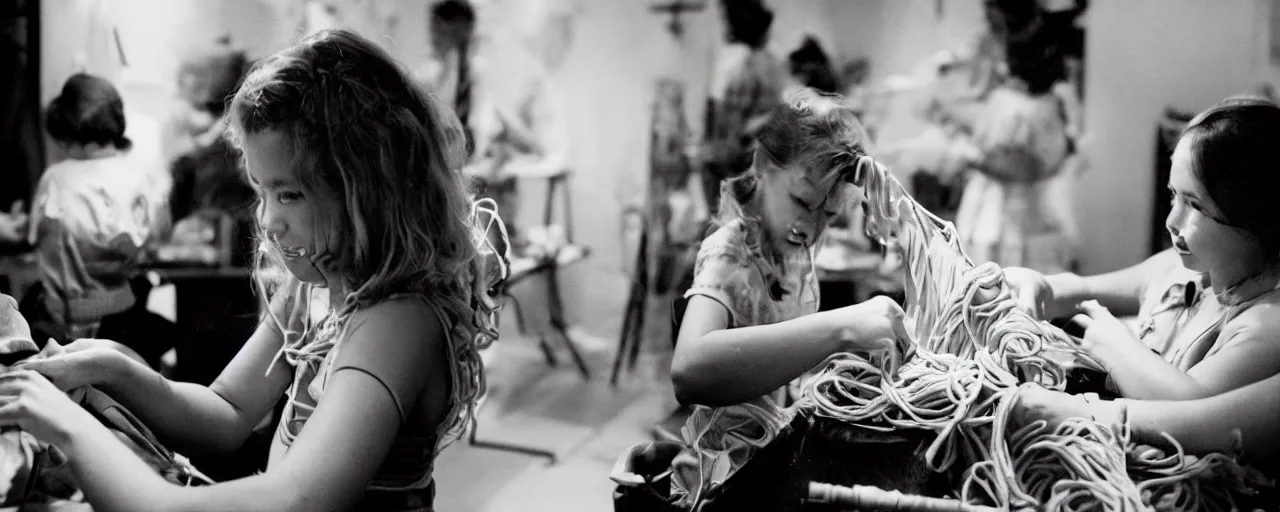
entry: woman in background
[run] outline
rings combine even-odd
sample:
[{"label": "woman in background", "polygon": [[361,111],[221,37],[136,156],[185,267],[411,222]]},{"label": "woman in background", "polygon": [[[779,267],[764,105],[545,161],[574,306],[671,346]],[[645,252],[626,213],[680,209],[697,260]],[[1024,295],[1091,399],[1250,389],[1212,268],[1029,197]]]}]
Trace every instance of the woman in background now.
[{"label": "woman in background", "polygon": [[1052,88],[1063,76],[1061,61],[1052,42],[1042,35],[1033,35],[1024,40],[1010,43],[1006,48],[1010,77],[990,93],[973,129],[973,139],[980,157],[968,165],[973,171],[966,184],[955,222],[966,252],[976,262],[994,261],[1002,266],[1022,266],[1045,272],[1063,272],[1071,267],[1074,257],[1070,232],[1070,212],[1050,196],[1050,184],[1069,154],[1067,127],[1058,98],[1052,94]]},{"label": "woman in background", "polygon": [[39,342],[49,338],[66,341],[95,336],[103,318],[129,310],[139,301],[128,281],[144,244],[152,237],[154,209],[147,190],[147,174],[127,155],[133,144],[125,135],[124,103],[114,86],[101,77],[78,73],[67,80],[48,108],[46,125],[49,135],[65,152],[68,158],[49,167],[39,181],[30,216],[28,240],[37,250],[41,289],[24,300],[25,313]]},{"label": "woman in background", "polygon": [[720,182],[728,176],[737,175],[746,169],[749,159],[748,150],[751,142],[767,123],[772,110],[782,102],[786,70],[766,48],[774,14],[759,0],[723,0],[722,5],[727,28],[726,35],[728,44],[721,50],[710,87],[700,159],[702,163],[702,186],[706,204],[713,217],[718,210]]},{"label": "woman in background", "polygon": [[254,193],[241,170],[239,152],[224,139],[226,106],[248,69],[249,61],[243,52],[223,47],[214,51],[197,54],[184,63],[178,80],[184,102],[168,121],[166,132],[166,153],[169,159],[173,185],[169,199],[170,213],[177,224],[173,234],[175,239],[187,239],[205,228],[213,233],[225,217],[235,226],[233,240],[213,242],[229,245],[231,265],[248,267],[252,246],[252,206]]}]

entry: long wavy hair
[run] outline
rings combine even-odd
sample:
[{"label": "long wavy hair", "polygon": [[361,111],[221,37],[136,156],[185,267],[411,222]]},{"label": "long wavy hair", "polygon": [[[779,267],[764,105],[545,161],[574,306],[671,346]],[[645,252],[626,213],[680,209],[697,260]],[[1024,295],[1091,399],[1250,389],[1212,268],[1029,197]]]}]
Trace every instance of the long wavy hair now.
[{"label": "long wavy hair", "polygon": [[[444,312],[451,353],[453,411],[441,446],[464,431],[486,386],[478,351],[496,340],[496,306],[486,292],[501,283],[487,283],[478,248],[485,238],[477,222],[468,179],[459,171],[465,159],[463,130],[452,110],[415,84],[384,50],[361,36],[345,30],[323,31],[255,64],[230,103],[232,140],[267,131],[279,131],[292,154],[292,173],[310,195],[325,205],[327,215],[317,221],[317,251],[328,251],[336,262],[348,294],[342,304],[330,304],[330,312],[340,319],[399,292],[423,295]],[[279,287],[282,263],[258,222],[255,278],[264,303]]]},{"label": "long wavy hair", "polygon": [[[824,93],[811,88],[803,88],[790,94],[785,102],[775,108],[769,121],[759,134],[752,149],[754,156],[752,164],[739,175],[728,178],[721,183],[721,198],[715,224],[721,227],[740,220],[744,228],[749,249],[758,254],[763,273],[775,301],[781,298],[775,295],[782,277],[782,264],[766,250],[772,245],[761,225],[760,183],[763,172],[791,172],[795,169],[801,169],[815,178],[815,183],[827,183],[849,188],[859,158],[866,155],[867,133],[853,110],[840,95]],[[758,159],[762,157],[769,159],[773,165],[763,165]]]}]

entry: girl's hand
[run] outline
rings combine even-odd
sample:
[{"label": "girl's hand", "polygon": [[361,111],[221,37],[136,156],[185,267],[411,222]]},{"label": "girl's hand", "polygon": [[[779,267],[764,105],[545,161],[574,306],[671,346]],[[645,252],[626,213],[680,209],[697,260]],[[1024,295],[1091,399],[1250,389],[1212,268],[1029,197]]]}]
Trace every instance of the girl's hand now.
[{"label": "girl's hand", "polygon": [[0,427],[15,426],[41,440],[61,448],[72,438],[76,430],[99,423],[91,415],[43,376],[35,372],[26,370],[15,370],[0,376]]},{"label": "girl's hand", "polygon": [[859,353],[873,353],[890,352],[896,356],[896,361],[902,361],[905,355],[911,352],[914,346],[904,323],[905,314],[901,307],[889,297],[877,296],[858,304],[827,312],[826,313],[835,323],[837,336],[841,346],[840,351]]},{"label": "girl's hand", "polygon": [[1010,431],[1018,427],[1042,420],[1048,423],[1048,429],[1054,429],[1064,421],[1070,418],[1092,419],[1094,415],[1090,403],[1080,396],[1049,390],[1037,385],[1028,385],[1021,390],[1012,414]]},{"label": "girl's hand", "polygon": [[1085,327],[1084,337],[1081,341],[1081,348],[1087,353],[1100,360],[1106,359],[1102,355],[1121,347],[1130,346],[1139,343],[1127,326],[1111,314],[1109,310],[1101,305],[1096,301],[1084,301],[1079,306],[1082,315],[1076,315],[1076,321]]},{"label": "girl's hand", "polygon": [[1073,418],[1095,421],[1109,427],[1119,426],[1123,418],[1118,401],[1087,400],[1083,395],[1075,395],[1049,390],[1037,385],[1023,385],[1014,408],[1008,433],[1017,428],[1041,420],[1045,421],[1050,430],[1055,429],[1066,420]]},{"label": "girl's hand", "polygon": [[83,339],[72,343],[65,347],[58,347],[55,341],[50,340],[40,355],[13,365],[12,369],[35,372],[41,375],[62,390],[69,390],[88,385],[102,384],[113,381],[119,368],[126,357],[139,357],[130,349],[111,340]]},{"label": "girl's hand", "polygon": [[1034,318],[1044,320],[1050,320],[1064,316],[1071,311],[1063,311],[1056,304],[1053,290],[1042,273],[1030,269],[1018,267],[1008,267],[1003,270],[1006,283],[1010,289],[1019,308],[1024,310]]}]

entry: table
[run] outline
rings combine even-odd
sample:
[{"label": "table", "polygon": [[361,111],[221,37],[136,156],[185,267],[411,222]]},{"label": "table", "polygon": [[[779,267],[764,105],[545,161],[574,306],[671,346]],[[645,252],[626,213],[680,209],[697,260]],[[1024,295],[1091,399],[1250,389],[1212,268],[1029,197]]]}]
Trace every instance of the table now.
[{"label": "table", "polygon": [[179,358],[173,379],[207,385],[211,383],[240,350],[256,328],[260,313],[259,301],[252,280],[252,272],[249,268],[225,266],[167,265],[144,265],[140,269],[158,276],[161,283],[172,284],[175,290],[175,310],[177,333],[174,346]]}]

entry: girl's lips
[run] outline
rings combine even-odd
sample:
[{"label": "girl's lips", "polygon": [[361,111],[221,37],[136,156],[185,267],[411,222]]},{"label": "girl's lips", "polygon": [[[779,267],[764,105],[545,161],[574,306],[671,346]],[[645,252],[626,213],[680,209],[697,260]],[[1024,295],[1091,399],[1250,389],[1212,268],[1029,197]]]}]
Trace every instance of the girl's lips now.
[{"label": "girl's lips", "polygon": [[1181,254],[1190,254],[1190,249],[1183,240],[1179,239],[1175,239],[1173,242],[1173,247],[1175,251]]},{"label": "girl's lips", "polygon": [[276,244],[277,248],[286,259],[292,260],[304,257],[307,255],[307,251],[305,247],[288,246]]}]

